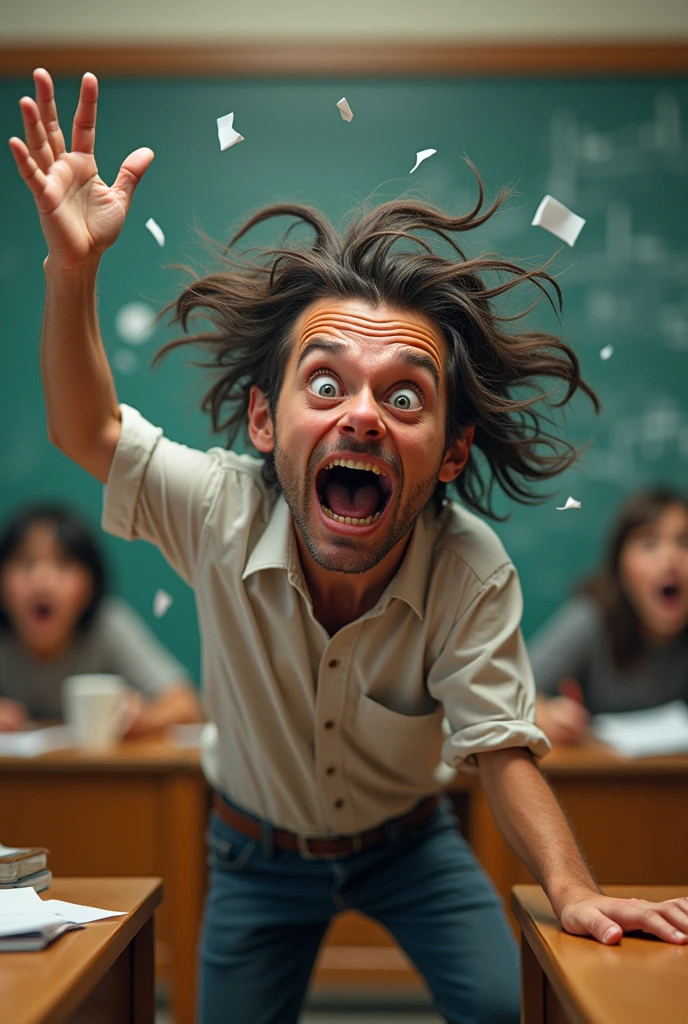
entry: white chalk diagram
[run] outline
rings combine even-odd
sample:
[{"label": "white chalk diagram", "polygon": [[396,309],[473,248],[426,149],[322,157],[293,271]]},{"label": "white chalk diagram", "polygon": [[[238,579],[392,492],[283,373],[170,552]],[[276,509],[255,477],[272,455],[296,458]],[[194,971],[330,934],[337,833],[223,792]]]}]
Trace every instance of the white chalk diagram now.
[{"label": "white chalk diagram", "polygon": [[653,275],[685,281],[688,270],[688,248],[672,249],[660,235],[638,231],[635,227],[631,203],[614,195],[616,184],[633,178],[644,181],[649,195],[657,186],[659,173],[681,180],[688,178],[688,142],[685,137],[680,99],[674,93],[665,92],[655,95],[653,117],[649,121],[626,125],[605,133],[585,123],[570,109],[558,109],[551,117],[549,127],[549,156],[548,191],[574,210],[585,206],[586,186],[604,182],[608,198],[604,211],[604,246],[598,253],[586,252],[585,260],[574,261],[566,277],[575,282],[610,280],[621,283],[632,267]]},{"label": "white chalk diagram", "polygon": [[584,458],[585,473],[589,478],[633,488],[656,469],[659,476],[668,464],[688,461],[688,414],[683,396],[687,393],[688,365],[683,354],[688,354],[688,246],[671,244],[662,234],[639,230],[634,222],[646,211],[624,197],[630,192],[654,203],[659,189],[678,186],[685,200],[675,217],[685,219],[688,178],[688,147],[679,97],[668,91],[655,95],[652,118],[605,132],[583,122],[573,110],[559,109],[550,117],[548,192],[582,215],[604,193],[602,247],[571,260],[562,283],[583,286],[585,321],[591,333],[603,338],[606,330],[622,335],[616,351],[622,350],[624,333],[637,336],[640,324],[652,324],[648,334],[648,384],[652,387],[652,341],[677,354],[676,377],[664,388],[658,380],[655,391],[625,415],[623,410],[602,421],[603,443],[595,443]]},{"label": "white chalk diagram", "polygon": [[548,190],[566,205],[575,208],[581,183],[592,178],[616,181],[634,175],[651,173],[662,167],[671,174],[682,176],[688,171],[688,145],[684,137],[681,107],[679,97],[669,91],[655,95],[653,117],[649,121],[622,126],[613,131],[604,133],[580,121],[574,111],[562,108],[554,112],[549,123],[549,148],[550,158]]},{"label": "white chalk diagram", "polygon": [[630,412],[626,415],[616,416],[609,425],[608,444],[604,447],[595,445],[584,455],[584,470],[588,478],[608,483],[616,483],[626,488],[640,485],[642,478],[654,478],[653,467],[667,462],[681,463],[688,459],[688,415],[680,406],[676,399],[667,395],[656,395],[648,398],[645,408],[639,412]]}]

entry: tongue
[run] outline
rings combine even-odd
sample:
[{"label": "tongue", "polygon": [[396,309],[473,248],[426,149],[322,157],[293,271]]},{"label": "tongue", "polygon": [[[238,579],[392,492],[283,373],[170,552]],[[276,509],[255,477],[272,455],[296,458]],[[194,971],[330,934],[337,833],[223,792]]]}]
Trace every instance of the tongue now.
[{"label": "tongue", "polygon": [[371,485],[359,487],[352,493],[343,484],[332,481],[326,485],[325,492],[327,504],[331,511],[340,516],[354,518],[365,519],[377,512],[380,492],[377,486]]}]

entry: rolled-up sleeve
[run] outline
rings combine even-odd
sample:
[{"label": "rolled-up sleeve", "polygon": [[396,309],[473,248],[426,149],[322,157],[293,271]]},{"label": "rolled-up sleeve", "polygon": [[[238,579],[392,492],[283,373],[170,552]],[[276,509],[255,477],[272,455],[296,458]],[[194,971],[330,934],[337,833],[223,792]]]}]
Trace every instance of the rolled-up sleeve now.
[{"label": "rolled-up sleeve", "polygon": [[202,452],[171,441],[163,436],[162,430],[152,425],[134,409],[121,405],[122,423],[120,437],[105,488],[102,524],[104,530],[126,540],[143,539],[155,544],[173,567],[187,583],[193,585],[209,509],[222,477],[222,468],[217,450]]},{"label": "rolled-up sleeve", "polygon": [[516,747],[528,747],[537,758],[549,752],[550,745],[545,735],[535,724],[535,686],[520,626],[522,611],[522,596],[515,567],[508,563],[501,566],[484,582],[477,584],[477,592],[468,605],[460,614],[428,676],[428,692],[441,703],[451,731],[443,746],[443,758],[451,767],[475,767],[477,753]]}]

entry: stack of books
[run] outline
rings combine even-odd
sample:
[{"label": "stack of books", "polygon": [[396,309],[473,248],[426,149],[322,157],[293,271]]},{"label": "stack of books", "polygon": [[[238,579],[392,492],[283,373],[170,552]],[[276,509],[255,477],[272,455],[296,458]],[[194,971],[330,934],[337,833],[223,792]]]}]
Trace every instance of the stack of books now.
[{"label": "stack of books", "polygon": [[22,887],[32,887],[37,893],[49,888],[52,878],[51,872],[47,868],[47,856],[49,851],[41,847],[25,848],[19,848],[7,847],[0,844],[0,890]]}]

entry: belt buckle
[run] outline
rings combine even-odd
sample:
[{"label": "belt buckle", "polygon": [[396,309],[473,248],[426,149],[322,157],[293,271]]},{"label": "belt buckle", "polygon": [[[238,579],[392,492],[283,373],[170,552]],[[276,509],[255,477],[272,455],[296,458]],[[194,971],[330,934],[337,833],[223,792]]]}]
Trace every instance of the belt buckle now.
[{"label": "belt buckle", "polygon": [[309,846],[310,838],[300,834],[296,834],[297,847],[300,855],[304,860],[315,860],[326,859],[332,855],[315,854],[311,851]]}]

